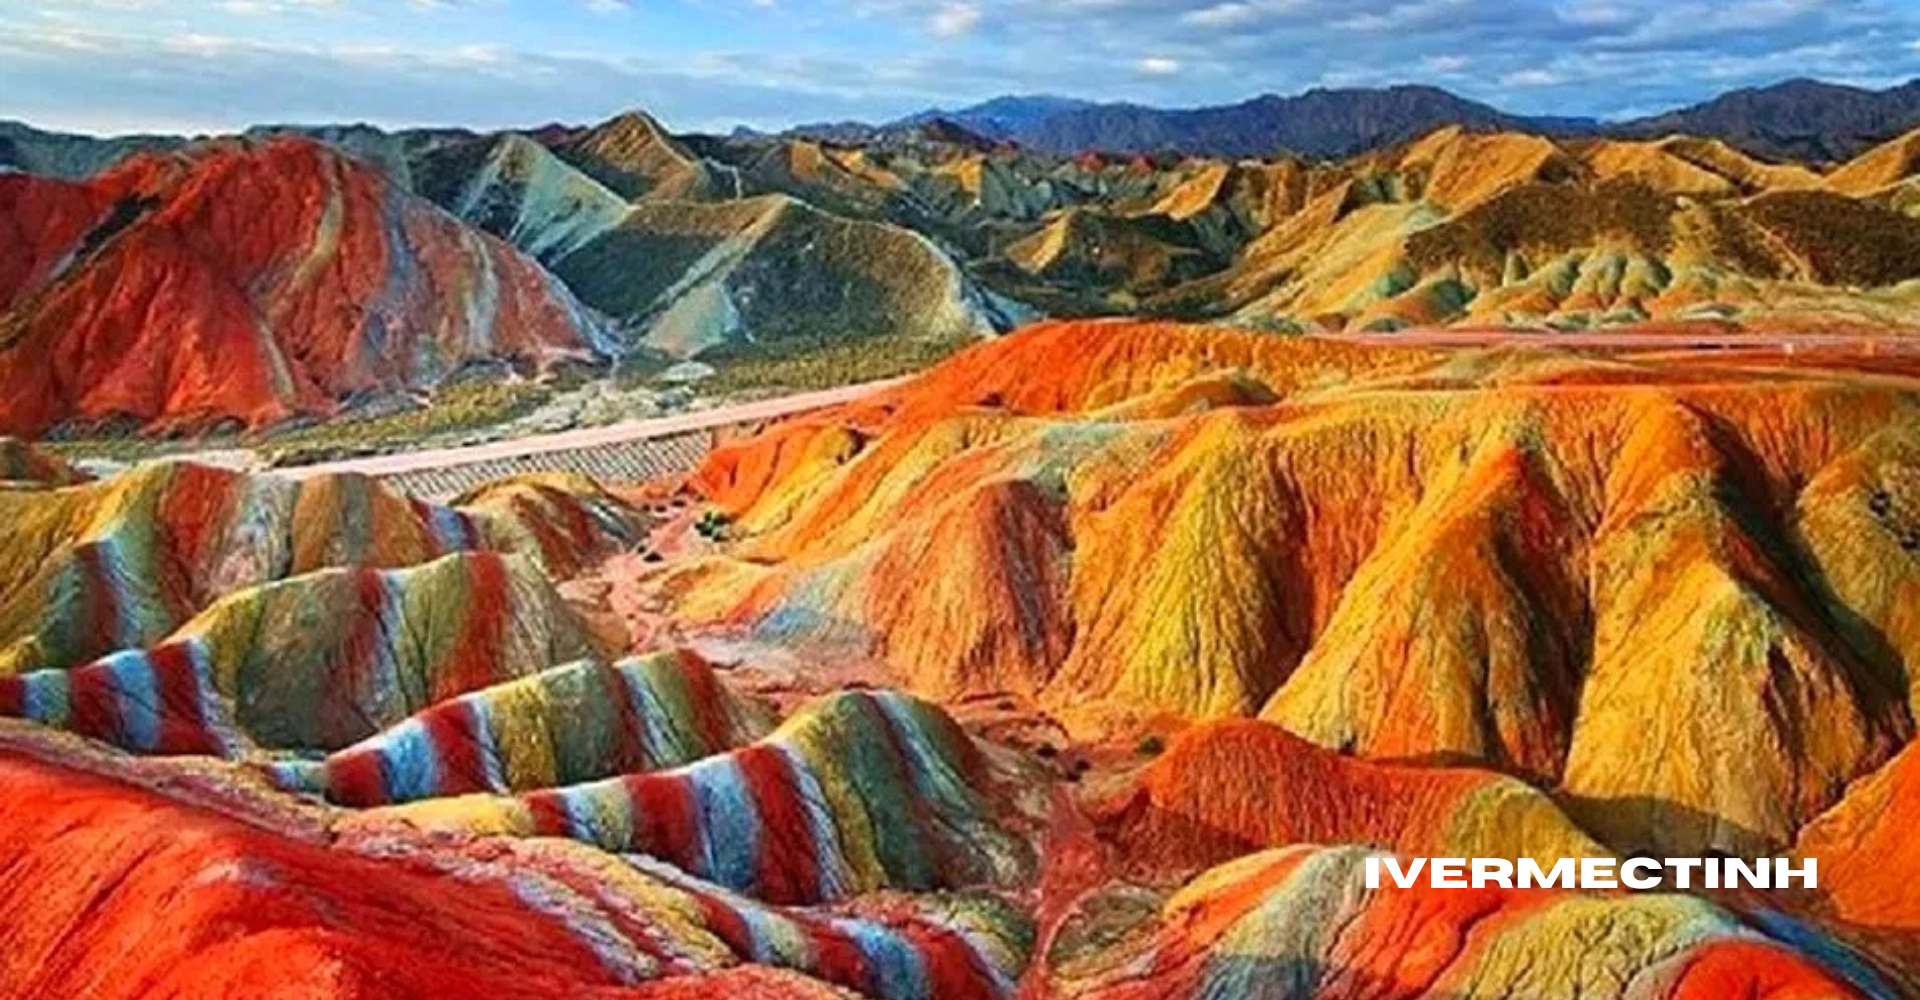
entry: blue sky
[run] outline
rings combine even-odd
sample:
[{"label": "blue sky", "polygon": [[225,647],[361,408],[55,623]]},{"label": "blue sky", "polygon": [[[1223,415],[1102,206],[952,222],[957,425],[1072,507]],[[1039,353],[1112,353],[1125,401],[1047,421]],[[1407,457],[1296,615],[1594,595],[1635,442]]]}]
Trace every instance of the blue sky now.
[{"label": "blue sky", "polygon": [[0,0],[0,117],[83,131],[220,131],[260,122],[367,121],[387,126],[443,124],[495,127],[596,120],[630,107],[648,108],[680,131],[850,118],[883,119],[931,106],[957,106],[1004,93],[1049,93],[1177,106],[1230,102],[1264,92],[1293,93],[1309,88],[1430,82],[1517,112],[1624,116],[1661,110],[1738,87],[1803,75],[1878,87],[1920,76],[1920,0]]}]

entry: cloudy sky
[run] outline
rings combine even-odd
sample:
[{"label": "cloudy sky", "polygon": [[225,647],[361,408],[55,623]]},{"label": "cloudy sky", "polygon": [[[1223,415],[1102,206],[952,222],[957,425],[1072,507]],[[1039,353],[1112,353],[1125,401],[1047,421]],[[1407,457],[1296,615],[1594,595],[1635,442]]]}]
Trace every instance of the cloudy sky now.
[{"label": "cloudy sky", "polygon": [[1879,87],[1920,75],[1920,0],[0,0],[0,117],[80,131],[220,131],[260,122],[366,121],[384,125],[451,124],[491,127],[594,120],[629,107],[645,107],[682,131],[850,118],[883,119],[931,106],[955,107],[1002,93],[1049,93],[1177,106],[1230,102],[1264,92],[1428,82],[1519,112],[1628,116],[1688,103],[1733,88],[1802,75]]}]

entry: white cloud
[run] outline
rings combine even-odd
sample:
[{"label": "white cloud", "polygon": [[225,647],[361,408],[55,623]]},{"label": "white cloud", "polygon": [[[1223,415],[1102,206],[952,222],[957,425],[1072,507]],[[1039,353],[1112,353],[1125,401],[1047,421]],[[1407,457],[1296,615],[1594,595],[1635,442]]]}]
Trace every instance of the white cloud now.
[{"label": "white cloud", "polygon": [[970,33],[980,24],[983,15],[980,7],[974,3],[954,2],[943,4],[934,14],[930,23],[930,28],[935,35],[947,38],[959,37]]},{"label": "white cloud", "polygon": [[341,120],[487,125],[586,119],[638,103],[681,123],[774,125],[838,117],[886,118],[933,106],[957,107],[1003,93],[1052,93],[1173,106],[1228,103],[1262,92],[1296,93],[1308,87],[1434,83],[1515,112],[1606,115],[1692,103],[1726,89],[1804,75],[1884,86],[1920,70],[1920,5],[1913,0],[651,0],[0,0],[0,37],[0,116],[75,122]]},{"label": "white cloud", "polygon": [[1224,0],[1184,12],[1180,18],[1183,23],[1196,27],[1216,29],[1242,27],[1280,19],[1288,16],[1312,11],[1314,4],[1309,0]]},{"label": "white cloud", "polygon": [[1562,78],[1552,71],[1539,68],[1529,68],[1506,73],[1500,79],[1501,86],[1520,88],[1545,87],[1555,85],[1562,82]]},{"label": "white cloud", "polygon": [[1555,15],[1561,20],[1570,24],[1593,27],[1598,26],[1614,26],[1628,24],[1638,19],[1638,14],[1630,8],[1610,0],[1576,0],[1555,8]]},{"label": "white cloud", "polygon": [[1260,17],[1260,9],[1252,3],[1232,0],[1184,13],[1181,19],[1191,25],[1216,28],[1243,25],[1257,21]]}]

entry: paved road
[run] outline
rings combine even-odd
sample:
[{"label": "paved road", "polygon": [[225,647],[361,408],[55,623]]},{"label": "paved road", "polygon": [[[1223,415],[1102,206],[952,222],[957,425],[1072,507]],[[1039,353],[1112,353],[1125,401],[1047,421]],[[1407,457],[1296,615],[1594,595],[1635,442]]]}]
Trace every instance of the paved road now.
[{"label": "paved road", "polygon": [[272,470],[274,474],[296,479],[335,473],[357,473],[384,478],[456,466],[520,458],[558,452],[574,452],[775,419],[850,402],[897,385],[905,379],[892,379],[656,418],[506,440],[471,446],[408,452]]}]

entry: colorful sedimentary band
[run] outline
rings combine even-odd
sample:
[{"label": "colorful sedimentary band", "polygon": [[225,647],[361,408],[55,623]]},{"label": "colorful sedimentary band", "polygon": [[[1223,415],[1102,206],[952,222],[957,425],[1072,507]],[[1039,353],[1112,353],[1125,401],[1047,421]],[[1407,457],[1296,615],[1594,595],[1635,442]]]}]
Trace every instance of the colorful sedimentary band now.
[{"label": "colorful sedimentary band", "polygon": [[[409,499],[361,476],[321,476],[299,482],[183,463],[146,465],[111,480],[62,489],[0,490],[0,551],[44,554],[0,565],[0,675],[75,666],[119,650],[155,645],[218,598],[242,589],[334,567],[396,568],[421,564],[451,553],[486,549],[523,553],[543,567],[576,568],[634,542],[637,512],[578,477],[540,477],[497,484],[477,496],[478,509],[440,507]],[[565,530],[544,528],[549,519]]]},{"label": "colorful sedimentary band", "polygon": [[549,574],[561,577],[573,575],[594,557],[635,544],[640,538],[633,509],[583,476],[561,473],[541,473],[490,483],[458,498],[456,508],[481,521],[490,547],[525,554],[535,557]]},{"label": "colorful sedimentary band", "polygon": [[238,723],[265,747],[339,750],[440,701],[595,654],[594,642],[531,563],[493,553],[463,553],[412,568],[395,570],[330,570],[256,588],[218,602],[183,628],[180,635],[204,637],[212,653],[216,689],[234,699]]},{"label": "colorful sedimentary band", "polygon": [[480,792],[504,794],[676,767],[752,742],[771,729],[771,714],[725,689],[707,662],[688,651],[671,651],[608,664],[591,661],[573,663],[436,704],[396,726],[318,762],[290,761],[273,766],[276,781],[289,789],[320,793],[333,802],[353,806],[375,806]]},{"label": "colorful sedimentary band", "polygon": [[247,743],[233,728],[223,699],[213,690],[208,651],[199,640],[182,640],[144,651],[132,649],[72,670],[41,671],[13,677],[0,677],[0,717],[21,718],[145,754],[232,756]]},{"label": "colorful sedimentary band", "polygon": [[510,798],[479,796],[384,810],[426,828],[573,838],[614,852],[650,854],[704,880],[773,903],[802,905],[837,899],[883,887],[922,890],[977,884],[1010,884],[1032,868],[1027,844],[1003,826],[994,802],[996,782],[978,747],[938,708],[899,693],[856,691],[827,696],[804,708],[761,743],[674,770],[543,790]]},{"label": "colorful sedimentary band", "polygon": [[[1033,925],[1019,907],[986,892],[921,900],[896,896],[819,910],[775,907],[731,893],[646,858],[613,858],[566,842],[475,843],[444,848],[389,838],[370,848],[351,839],[328,845],[281,831],[268,815],[240,820],[149,786],[49,764],[0,749],[0,779],[24,808],[0,812],[0,835],[20,848],[0,893],[6,913],[28,907],[71,935],[18,941],[28,960],[4,965],[19,996],[99,996],[112,1000],[145,1000],[154,981],[245,985],[340,981],[342,962],[348,970],[340,996],[733,996],[830,997],[829,992],[789,992],[802,975],[882,1000],[1001,1000],[1010,994],[1034,942]],[[705,993],[654,992],[653,986],[714,973],[742,962],[790,971],[788,990],[769,993],[717,985]],[[180,769],[178,785],[211,780],[220,796],[230,791],[216,772]],[[210,953],[204,928],[219,925],[222,937]],[[182,835],[121,836],[128,828]]]},{"label": "colorful sedimentary band", "polygon": [[1411,856],[1532,858],[1547,865],[1562,857],[1613,858],[1613,853],[1587,836],[1546,793],[1515,779],[1487,769],[1396,764],[1347,756],[1302,740],[1278,726],[1254,720],[1223,720],[1195,725],[1176,737],[1123,794],[1094,805],[1089,812],[1115,846],[1123,869],[1141,873],[1199,871],[1257,849],[1304,843],[1370,844]]},{"label": "colorful sedimentary band", "polygon": [[1031,937],[1030,922],[1013,907],[984,897],[955,902],[964,920],[941,919],[929,913],[896,914],[884,920],[823,910],[771,906],[690,878],[672,867],[638,856],[631,862],[643,871],[688,894],[697,903],[702,923],[744,961],[791,969],[882,1000],[994,1000],[1011,995]]},{"label": "colorful sedimentary band", "polygon": [[[437,702],[594,654],[594,643],[530,563],[492,553],[465,553],[402,570],[327,570],[238,592],[214,604],[153,652],[125,651],[71,671],[36,671],[7,681],[10,687],[51,706],[55,692],[92,691],[114,704],[157,706],[166,733],[194,732],[202,720],[219,720],[263,747],[279,749],[342,748]],[[234,746],[228,737],[148,739],[147,729],[99,726],[96,713],[55,715],[47,708],[46,724],[78,729],[126,749],[144,753],[221,752]],[[17,707],[0,702],[0,715],[24,715],[29,702],[22,693]],[[166,691],[167,697],[155,702],[148,690]]]},{"label": "colorful sedimentary band", "polygon": [[1072,976],[1057,977],[1050,995],[1091,1000],[1172,1000],[1279,995],[1263,991],[1276,984],[1293,984],[1295,996],[1398,995],[1448,998],[1483,995],[1492,983],[1500,996],[1622,996],[1693,1000],[1745,997],[1893,998],[1898,996],[1864,966],[1837,967],[1762,934],[1732,913],[1698,896],[1655,893],[1614,895],[1557,890],[1363,888],[1367,848],[1298,846],[1244,857],[1202,875],[1164,904],[1156,934],[1135,936],[1109,950],[1071,956]]}]

